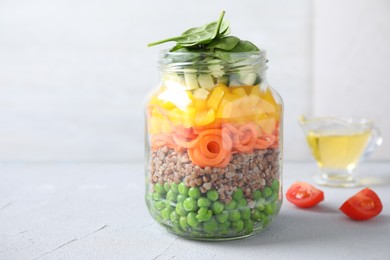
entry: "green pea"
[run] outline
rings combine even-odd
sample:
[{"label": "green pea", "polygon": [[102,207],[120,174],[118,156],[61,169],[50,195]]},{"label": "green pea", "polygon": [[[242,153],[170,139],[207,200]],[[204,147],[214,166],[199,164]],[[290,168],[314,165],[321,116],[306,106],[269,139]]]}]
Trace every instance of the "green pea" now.
[{"label": "green pea", "polygon": [[173,211],[170,213],[170,217],[171,221],[178,221],[180,217],[179,213],[178,215],[176,211]]},{"label": "green pea", "polygon": [[177,221],[173,222],[173,224],[172,228],[175,232],[175,233],[179,234],[183,233],[182,230],[181,230],[179,225],[180,225],[178,221]]},{"label": "green pea", "polygon": [[262,194],[260,190],[255,190],[253,194],[253,198],[256,200],[260,199],[262,196]]},{"label": "green pea", "polygon": [[219,225],[219,229],[220,228],[222,234],[224,234],[228,233],[230,225],[231,225],[231,222],[227,221],[224,222]]},{"label": "green pea", "polygon": [[224,223],[228,220],[229,214],[228,212],[223,212],[214,216],[216,217],[216,218],[219,223]]},{"label": "green pea", "polygon": [[264,213],[267,215],[273,215],[274,213],[275,208],[275,204],[273,203],[269,203],[271,204],[266,204],[265,206]]},{"label": "green pea", "polygon": [[199,224],[199,222],[196,217],[196,213],[195,212],[191,212],[187,215],[186,220],[189,226],[194,227],[198,226]]},{"label": "green pea", "polygon": [[238,210],[234,210],[230,212],[229,213],[229,221],[236,221],[240,220],[241,216],[241,214]]},{"label": "green pea", "polygon": [[272,189],[270,187],[266,186],[266,188],[265,186],[262,192],[262,196],[265,198],[269,197],[269,195],[270,197],[272,193]]},{"label": "green pea", "polygon": [[168,207],[164,208],[161,212],[161,215],[164,220],[166,220],[170,219],[170,215],[172,211],[172,208]]},{"label": "green pea", "polygon": [[253,221],[249,219],[245,220],[244,221],[244,229],[246,234],[249,234],[253,232],[254,224],[253,226]]},{"label": "green pea", "polygon": [[159,200],[163,198],[163,194],[157,193],[159,192],[154,192],[152,196],[154,200],[157,200],[155,201]]},{"label": "green pea", "polygon": [[177,197],[176,201],[177,199],[177,202],[183,202],[187,197],[181,194],[178,194]]},{"label": "green pea", "polygon": [[207,198],[211,200],[212,201],[214,201],[218,200],[219,196],[217,191],[214,189],[210,190],[207,193]]},{"label": "green pea", "polygon": [[187,218],[188,217],[182,216],[181,216],[179,220],[179,223],[182,228],[185,229],[188,227]]},{"label": "green pea", "polygon": [[252,219],[256,221],[262,221],[265,217],[266,219],[266,215],[262,212],[257,209],[256,208],[252,214]]},{"label": "green pea", "polygon": [[263,223],[263,228],[264,228],[269,225],[270,221],[270,219],[265,216],[262,221]]},{"label": "green pea", "polygon": [[272,195],[267,198],[267,202],[274,202],[278,200],[278,193],[275,191],[271,194]]},{"label": "green pea", "polygon": [[170,189],[170,184],[167,182],[165,182],[164,185],[164,189],[167,193]]},{"label": "green pea", "polygon": [[181,216],[186,216],[188,212],[185,210],[182,202],[178,202],[176,205],[176,212]]},{"label": "green pea", "polygon": [[244,220],[249,220],[251,217],[251,209],[248,207],[244,208],[240,210],[241,215],[241,219]]},{"label": "green pea", "polygon": [[233,192],[232,196],[234,200],[235,199],[237,201],[239,201],[243,196],[243,192],[241,188],[237,188],[237,190]]},{"label": "green pea", "polygon": [[185,186],[184,182],[182,182],[178,185],[178,189],[179,193],[185,196],[189,196],[188,195],[189,188]]},{"label": "green pea", "polygon": [[218,222],[213,218],[212,218],[209,220],[204,222],[203,224],[203,228],[205,232],[210,233],[214,233],[218,228]]},{"label": "green pea", "polygon": [[212,211],[207,209],[208,208],[201,207],[198,211],[198,215],[197,213],[196,217],[198,220],[199,221],[206,221],[210,219],[212,215]]},{"label": "green pea", "polygon": [[225,210],[232,210],[236,208],[237,202],[234,200],[230,201],[232,202],[226,204],[225,206]]},{"label": "green pea", "polygon": [[279,191],[279,186],[280,184],[278,180],[276,179],[275,178],[272,182],[271,187],[273,191]]},{"label": "green pea", "polygon": [[201,193],[198,187],[191,187],[188,192],[189,197],[196,199],[200,197],[201,195]]},{"label": "green pea", "polygon": [[172,183],[171,186],[171,190],[176,193],[178,193],[178,184],[174,183]]},{"label": "green pea", "polygon": [[172,190],[169,190],[166,195],[166,199],[170,201],[176,202],[177,200],[177,198],[178,194]]},{"label": "green pea", "polygon": [[165,207],[169,207],[174,206],[176,205],[169,200],[165,200]]},{"label": "green pea", "polygon": [[231,224],[233,229],[237,232],[240,232],[244,227],[244,222],[242,220],[238,220],[238,221],[231,222],[233,223]]},{"label": "green pea", "polygon": [[263,200],[259,201],[255,206],[255,208],[259,210],[259,211],[263,211],[265,208],[265,201],[262,197]]},{"label": "green pea", "polygon": [[160,211],[164,209],[166,206],[165,201],[157,201],[155,204],[156,209]]},{"label": "green pea", "polygon": [[154,185],[154,188],[156,192],[161,194],[165,194],[166,192],[164,188],[163,184],[157,183]]},{"label": "green pea", "polygon": [[202,233],[198,231],[192,231],[191,234],[193,237],[201,237],[202,235]]},{"label": "green pea", "polygon": [[239,200],[238,199],[237,208],[242,208],[247,206],[247,202],[245,198],[243,198]]},{"label": "green pea", "polygon": [[222,212],[223,212],[224,208],[224,206],[221,202],[217,201],[216,201],[212,203],[211,210],[212,210],[214,214],[218,214]]},{"label": "green pea", "polygon": [[208,198],[204,197],[200,197],[197,202],[197,205],[200,207],[206,207],[206,208],[210,206],[211,205],[211,201]]},{"label": "green pea", "polygon": [[197,203],[195,199],[192,198],[188,198],[183,201],[183,206],[186,211],[195,211],[197,208]]}]

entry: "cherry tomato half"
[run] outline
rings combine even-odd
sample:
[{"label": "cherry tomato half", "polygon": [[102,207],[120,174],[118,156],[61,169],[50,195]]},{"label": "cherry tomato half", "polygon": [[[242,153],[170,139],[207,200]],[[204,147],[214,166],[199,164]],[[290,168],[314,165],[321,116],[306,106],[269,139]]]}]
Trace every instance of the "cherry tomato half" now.
[{"label": "cherry tomato half", "polygon": [[346,201],[344,203],[340,208],[340,210],[352,219],[357,220],[366,220],[376,216],[382,211],[383,207],[381,201],[376,193],[369,188],[365,188],[350,198]]},{"label": "cherry tomato half", "polygon": [[307,183],[303,182],[296,182],[289,188],[286,194],[286,196],[287,200],[299,207],[306,208],[312,207],[324,200],[324,192]]}]

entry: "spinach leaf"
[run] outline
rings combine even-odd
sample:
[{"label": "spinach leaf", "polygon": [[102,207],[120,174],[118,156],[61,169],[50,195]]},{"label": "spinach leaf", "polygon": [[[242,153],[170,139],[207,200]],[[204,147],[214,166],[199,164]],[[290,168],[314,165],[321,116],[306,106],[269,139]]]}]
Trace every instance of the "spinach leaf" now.
[{"label": "spinach leaf", "polygon": [[236,46],[232,49],[229,51],[234,52],[244,52],[259,51],[259,48],[258,48],[252,43],[248,41],[242,40],[240,40]]},{"label": "spinach leaf", "polygon": [[233,49],[240,41],[240,39],[234,36],[227,36],[225,37],[213,40],[207,47],[211,49],[219,49],[228,51]]},{"label": "spinach leaf", "polygon": [[152,46],[171,41],[176,41],[179,45],[183,46],[188,47],[207,44],[211,42],[215,38],[219,35],[220,29],[225,33],[228,29],[229,25],[227,22],[223,22],[223,18],[225,13],[223,10],[218,21],[207,24],[200,27],[191,28],[187,30],[179,36],[173,37],[152,43],[148,44],[148,46]]}]

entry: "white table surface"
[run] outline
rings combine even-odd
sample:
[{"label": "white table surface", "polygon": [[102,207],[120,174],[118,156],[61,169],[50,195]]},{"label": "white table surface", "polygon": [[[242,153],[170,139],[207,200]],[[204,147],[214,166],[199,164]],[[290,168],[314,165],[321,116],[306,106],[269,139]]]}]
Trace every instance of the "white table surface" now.
[{"label": "white table surface", "polygon": [[[390,259],[390,163],[361,164],[360,175],[366,174],[372,177],[372,187],[381,198],[384,206],[383,213],[370,221],[358,222],[350,220],[339,211],[338,207],[349,197],[362,188],[347,189],[323,188],[325,194],[325,201],[316,207],[308,210],[298,209],[285,200],[279,215],[266,231],[247,239],[225,242],[200,242],[183,239],[170,234],[161,227],[149,216],[144,201],[144,173],[142,164],[56,163],[1,163],[0,168],[0,259],[196,259],[204,259],[208,257],[218,259],[374,259]],[[315,169],[312,163],[284,163],[284,190],[295,180],[303,180],[313,183],[311,176]],[[381,184],[375,184],[379,179]]]}]

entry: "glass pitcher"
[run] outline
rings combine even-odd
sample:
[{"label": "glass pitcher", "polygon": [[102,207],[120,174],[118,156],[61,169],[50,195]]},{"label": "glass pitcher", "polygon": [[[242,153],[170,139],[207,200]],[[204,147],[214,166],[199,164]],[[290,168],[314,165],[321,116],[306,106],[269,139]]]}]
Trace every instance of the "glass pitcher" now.
[{"label": "glass pitcher", "polygon": [[347,118],[325,117],[309,117],[301,116],[300,123],[305,133],[307,142],[311,150],[311,152],[320,170],[320,174],[316,176],[316,181],[320,184],[338,187],[352,187],[359,184],[358,180],[352,175],[360,160],[366,159],[372,153],[374,149],[382,143],[382,138],[378,129],[373,122],[363,118]]}]

